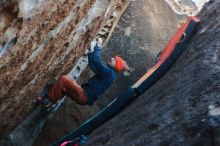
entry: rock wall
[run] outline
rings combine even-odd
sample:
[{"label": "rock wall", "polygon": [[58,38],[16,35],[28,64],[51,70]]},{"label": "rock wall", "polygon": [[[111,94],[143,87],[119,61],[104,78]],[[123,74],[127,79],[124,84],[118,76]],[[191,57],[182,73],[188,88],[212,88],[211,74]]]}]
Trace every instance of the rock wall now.
[{"label": "rock wall", "polygon": [[219,145],[219,132],[220,126],[219,119],[220,111],[219,113],[220,69],[220,54],[219,49],[220,45],[219,41],[220,33],[219,23],[220,13],[219,9],[220,3],[218,0],[211,0],[205,7],[199,15],[201,22],[198,27],[183,53],[171,69],[152,87],[143,95],[130,104],[119,114],[96,130],[90,135],[90,139],[87,145],[92,146],[134,145],[168,146],[178,146],[182,145],[193,146],[210,146]]},{"label": "rock wall", "polygon": [[196,14],[199,10],[199,9],[193,0],[165,0],[172,8],[175,12],[181,15],[185,14],[190,16],[192,15],[196,15]]},{"label": "rock wall", "polygon": [[[0,59],[0,93],[1,91],[0,100],[0,113],[1,121],[0,130],[1,132],[0,137],[4,136],[23,120],[33,108],[32,99],[33,101],[35,95],[39,92],[46,82],[52,79],[57,78],[62,74],[66,74],[73,68],[74,64],[83,53],[90,42],[115,8],[118,1],[107,1],[85,0],[65,0],[59,1],[50,0],[45,2],[38,10],[38,13],[27,19],[23,17],[21,22],[19,20],[20,26],[15,36],[17,41],[13,47],[9,48],[5,54]],[[9,3],[15,1],[0,1],[6,7]],[[16,7],[20,3],[16,3]],[[87,25],[87,29],[83,28]],[[16,17],[18,14],[17,10]]]},{"label": "rock wall", "polygon": [[[10,1],[10,0],[8,1],[0,1],[0,49],[2,48],[4,43],[9,40],[15,37],[15,35],[19,28],[21,24],[22,20],[17,17],[19,12],[18,2],[15,0]],[[1,54],[1,50],[0,52]]]}]

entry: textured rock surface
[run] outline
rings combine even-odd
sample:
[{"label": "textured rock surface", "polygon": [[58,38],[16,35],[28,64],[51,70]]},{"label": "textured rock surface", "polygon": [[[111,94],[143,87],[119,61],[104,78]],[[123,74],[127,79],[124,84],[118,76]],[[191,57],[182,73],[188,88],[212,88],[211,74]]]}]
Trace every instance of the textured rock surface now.
[{"label": "textured rock surface", "polygon": [[[0,136],[4,136],[12,129],[23,120],[26,115],[33,109],[32,101],[35,95],[42,88],[46,81],[56,78],[62,74],[67,74],[72,68],[77,59],[81,56],[87,47],[90,41],[95,35],[106,19],[105,17],[115,8],[118,1],[107,1],[83,0],[69,0],[57,1],[51,0],[45,2],[40,8],[35,16],[28,19],[24,19],[19,30],[16,35],[17,37],[17,42],[4,56],[0,58],[1,65],[0,66],[0,93],[1,91],[0,100],[0,113],[1,121],[0,131],[1,131]],[[89,23],[89,28],[87,31],[83,31],[83,27]]]},{"label": "textured rock surface", "polygon": [[183,15],[184,14],[189,16],[196,15],[202,8],[205,3],[209,1],[210,0],[165,0],[177,14]]},{"label": "textured rock surface", "polygon": [[195,15],[198,11],[199,9],[194,2],[195,1],[189,0],[165,0],[172,8],[175,12],[181,15],[185,14],[188,15]]},{"label": "textured rock surface", "polygon": [[[151,88],[143,95],[126,107],[122,112],[99,128],[90,135],[90,140],[87,145],[101,146],[126,145],[143,145],[158,146],[167,145],[174,146],[181,145],[206,146],[219,145],[218,140],[219,137],[217,127],[219,128],[219,123],[213,128],[206,128],[211,125],[205,125],[213,121],[208,118],[208,114],[213,107],[219,106],[220,88],[220,54],[219,50],[220,46],[219,40],[220,34],[219,22],[220,14],[219,8],[220,6],[220,2],[217,0],[212,0],[205,7],[199,15],[201,22],[192,38],[187,46],[185,51],[170,70]],[[219,111],[217,107],[215,114],[210,114],[213,116],[219,116]]]},{"label": "textured rock surface", "polygon": [[19,10],[18,4],[16,0],[9,0],[7,1],[0,1],[0,54],[1,52],[1,48],[2,48],[4,43],[9,40],[15,37],[16,34],[20,26],[22,21],[21,19],[17,18]]}]

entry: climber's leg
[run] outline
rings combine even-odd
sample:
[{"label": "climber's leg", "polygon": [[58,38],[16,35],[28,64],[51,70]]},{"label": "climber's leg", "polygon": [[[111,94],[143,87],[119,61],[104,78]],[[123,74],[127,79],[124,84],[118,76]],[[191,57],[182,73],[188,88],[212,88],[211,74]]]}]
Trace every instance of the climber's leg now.
[{"label": "climber's leg", "polygon": [[49,97],[50,97],[52,101],[56,101],[60,99],[64,96],[66,95],[73,100],[78,104],[82,105],[86,105],[87,103],[87,97],[85,95],[83,90],[81,86],[78,85],[75,81],[70,79],[66,76],[61,76],[55,84],[49,91]]}]

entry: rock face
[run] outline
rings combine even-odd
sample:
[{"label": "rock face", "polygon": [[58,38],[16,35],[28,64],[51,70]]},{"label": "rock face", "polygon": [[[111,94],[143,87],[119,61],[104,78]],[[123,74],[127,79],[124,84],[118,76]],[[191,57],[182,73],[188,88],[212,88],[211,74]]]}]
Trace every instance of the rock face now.
[{"label": "rock face", "polygon": [[195,1],[189,0],[165,0],[172,8],[175,12],[181,15],[185,14],[188,15],[195,15],[199,10],[199,9],[194,2]]},{"label": "rock face", "polygon": [[[15,0],[10,0],[8,1],[0,1],[0,35],[0,48],[2,48],[4,43],[9,40],[15,37],[15,35],[19,28],[21,24],[22,19],[17,18],[19,10],[18,6],[18,2]],[[1,54],[1,50],[0,52]]]},{"label": "rock face", "polygon": [[165,145],[176,146],[180,145],[199,146],[203,146],[219,145],[219,123],[220,73],[220,45],[219,41],[220,33],[219,21],[220,15],[220,2],[217,0],[211,0],[205,7],[199,15],[201,22],[198,27],[183,53],[171,69],[152,87],[143,95],[130,104],[119,114],[96,130],[90,135],[90,139],[87,145],[92,146],[96,146],[133,145],[141,145],[160,146]]},{"label": "rock face", "polygon": [[209,1],[210,0],[165,0],[171,7],[175,13],[176,12],[178,14],[182,15],[186,14],[184,15],[192,16],[196,15],[202,8],[205,3]]},{"label": "rock face", "polygon": [[[27,19],[20,19],[23,21],[19,21],[19,25],[18,30],[15,34],[16,40],[16,44],[8,50],[0,59],[0,93],[1,91],[0,100],[0,113],[1,121],[0,131],[1,131],[0,137],[4,136],[23,120],[28,113],[34,108],[31,102],[34,98],[35,94],[38,93],[47,81],[56,78],[62,74],[67,74],[72,68],[77,60],[83,53],[92,39],[106,20],[106,19],[116,6],[119,1],[106,1],[84,0],[67,0],[57,1],[51,0],[49,1],[45,1],[43,5],[38,9],[38,13]],[[6,7],[10,4],[14,3],[14,1],[0,1],[3,5],[1,11],[6,11]],[[22,12],[17,10],[16,13],[16,21],[19,12]],[[15,7],[17,8],[20,3],[16,3]],[[84,30],[85,25],[88,29]]]}]

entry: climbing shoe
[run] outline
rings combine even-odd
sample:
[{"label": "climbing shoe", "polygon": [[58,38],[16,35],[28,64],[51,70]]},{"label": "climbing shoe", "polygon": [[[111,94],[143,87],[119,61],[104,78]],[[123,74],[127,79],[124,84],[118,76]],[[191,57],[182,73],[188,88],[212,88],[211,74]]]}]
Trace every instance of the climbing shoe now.
[{"label": "climbing shoe", "polygon": [[54,83],[55,82],[48,82],[43,89],[39,96],[36,97],[36,103],[41,105],[46,108],[51,107],[49,106],[53,104],[52,103],[50,99],[48,94],[50,89],[53,87]]},{"label": "climbing shoe", "polygon": [[47,108],[51,106],[49,105],[52,105],[52,103],[49,98],[44,97],[40,96],[36,97],[36,102],[37,104],[42,106],[43,107]]}]

